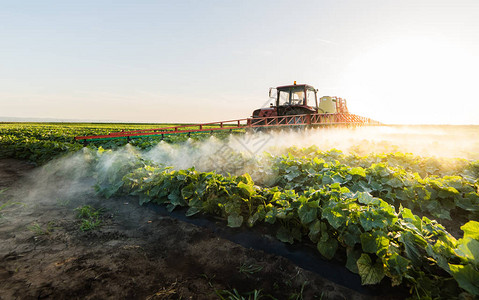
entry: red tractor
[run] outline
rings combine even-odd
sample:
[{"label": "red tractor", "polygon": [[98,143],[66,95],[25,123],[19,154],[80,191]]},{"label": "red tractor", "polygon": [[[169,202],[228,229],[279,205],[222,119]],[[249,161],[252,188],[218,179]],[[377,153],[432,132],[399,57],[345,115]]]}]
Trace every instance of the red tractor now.
[{"label": "red tractor", "polygon": [[293,85],[282,86],[275,88],[270,88],[269,97],[275,101],[274,104],[270,102],[270,107],[257,109],[253,113],[253,118],[270,117],[291,115],[322,114],[349,113],[348,111],[345,99],[334,97],[325,96],[320,98],[318,103],[317,91],[314,87],[306,84],[301,84],[297,85],[295,81]]}]

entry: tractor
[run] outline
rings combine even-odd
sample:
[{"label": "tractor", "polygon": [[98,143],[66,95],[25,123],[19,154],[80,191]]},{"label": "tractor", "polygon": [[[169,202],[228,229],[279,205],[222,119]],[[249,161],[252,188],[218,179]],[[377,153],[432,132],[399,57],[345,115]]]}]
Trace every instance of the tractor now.
[{"label": "tractor", "polygon": [[319,91],[312,86],[305,84],[296,84],[296,80],[293,85],[280,86],[276,88],[270,88],[269,93],[269,97],[275,102],[271,102],[269,107],[257,109],[254,111],[252,117],[255,118],[272,117],[294,115],[319,114],[325,114],[348,113],[346,102],[346,100],[338,97],[323,96],[318,101],[317,92]]}]

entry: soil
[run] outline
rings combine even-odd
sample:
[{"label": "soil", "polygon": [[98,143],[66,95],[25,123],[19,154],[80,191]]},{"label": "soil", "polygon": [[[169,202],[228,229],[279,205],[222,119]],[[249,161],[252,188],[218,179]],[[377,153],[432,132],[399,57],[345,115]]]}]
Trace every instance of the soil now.
[{"label": "soil", "polygon": [[[315,273],[299,267],[286,258],[241,246],[219,236],[212,230],[170,217],[138,205],[130,198],[101,199],[90,193],[77,194],[74,198],[51,196],[39,193],[35,201],[31,201],[33,183],[41,174],[34,166],[26,162],[10,159],[0,159],[0,208],[0,245],[0,299],[218,299],[221,292],[226,299],[229,293],[238,293],[244,296],[256,290],[266,299],[346,299],[403,298],[401,294],[372,295],[359,292],[333,282]],[[88,231],[80,231],[80,221],[77,217],[75,208],[87,204],[103,210],[101,227]]]}]

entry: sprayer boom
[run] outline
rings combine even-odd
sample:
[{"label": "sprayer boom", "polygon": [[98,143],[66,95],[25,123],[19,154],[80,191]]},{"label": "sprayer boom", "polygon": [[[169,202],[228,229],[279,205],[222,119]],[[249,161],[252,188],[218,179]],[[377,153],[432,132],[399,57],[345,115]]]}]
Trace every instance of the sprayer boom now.
[{"label": "sprayer boom", "polygon": [[284,127],[284,126],[305,127],[331,126],[336,125],[351,126],[374,125],[379,125],[380,123],[371,119],[347,113],[328,113],[324,114],[309,114],[248,118],[226,121],[215,122],[196,124],[191,124],[140,130],[115,132],[105,135],[83,136],[74,137],[77,140],[94,140],[98,139],[137,138],[147,136],[161,136],[162,138],[166,135],[177,134],[206,133],[211,133],[222,130],[229,130],[229,131],[246,129]]},{"label": "sprayer boom", "polygon": [[134,138],[146,136],[161,136],[162,138],[166,135],[175,134],[207,133],[222,130],[237,130],[291,126],[298,127],[311,127],[341,125],[351,126],[374,125],[379,125],[380,123],[371,119],[351,114],[348,111],[345,99],[337,97],[324,96],[318,99],[317,90],[313,86],[305,84],[296,84],[296,80],[293,85],[280,86],[269,90],[269,96],[272,101],[269,107],[265,107],[254,110],[251,118],[239,119],[235,120],[165,127],[152,129],[129,131],[122,131],[105,135],[87,136],[80,136],[75,139],[84,141],[98,139]]}]

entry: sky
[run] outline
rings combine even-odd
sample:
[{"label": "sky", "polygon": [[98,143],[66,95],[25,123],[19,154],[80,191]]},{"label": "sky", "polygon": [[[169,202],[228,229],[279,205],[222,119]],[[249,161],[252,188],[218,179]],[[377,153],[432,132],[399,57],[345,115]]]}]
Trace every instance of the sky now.
[{"label": "sky", "polygon": [[389,124],[479,124],[479,0],[398,0],[248,1],[209,0],[195,1],[114,1],[92,0],[74,1],[0,0],[0,117],[42,118],[134,122],[210,122],[250,117],[254,109],[269,104],[268,88],[294,83],[307,83],[319,89],[319,94],[346,98],[350,112]]}]

